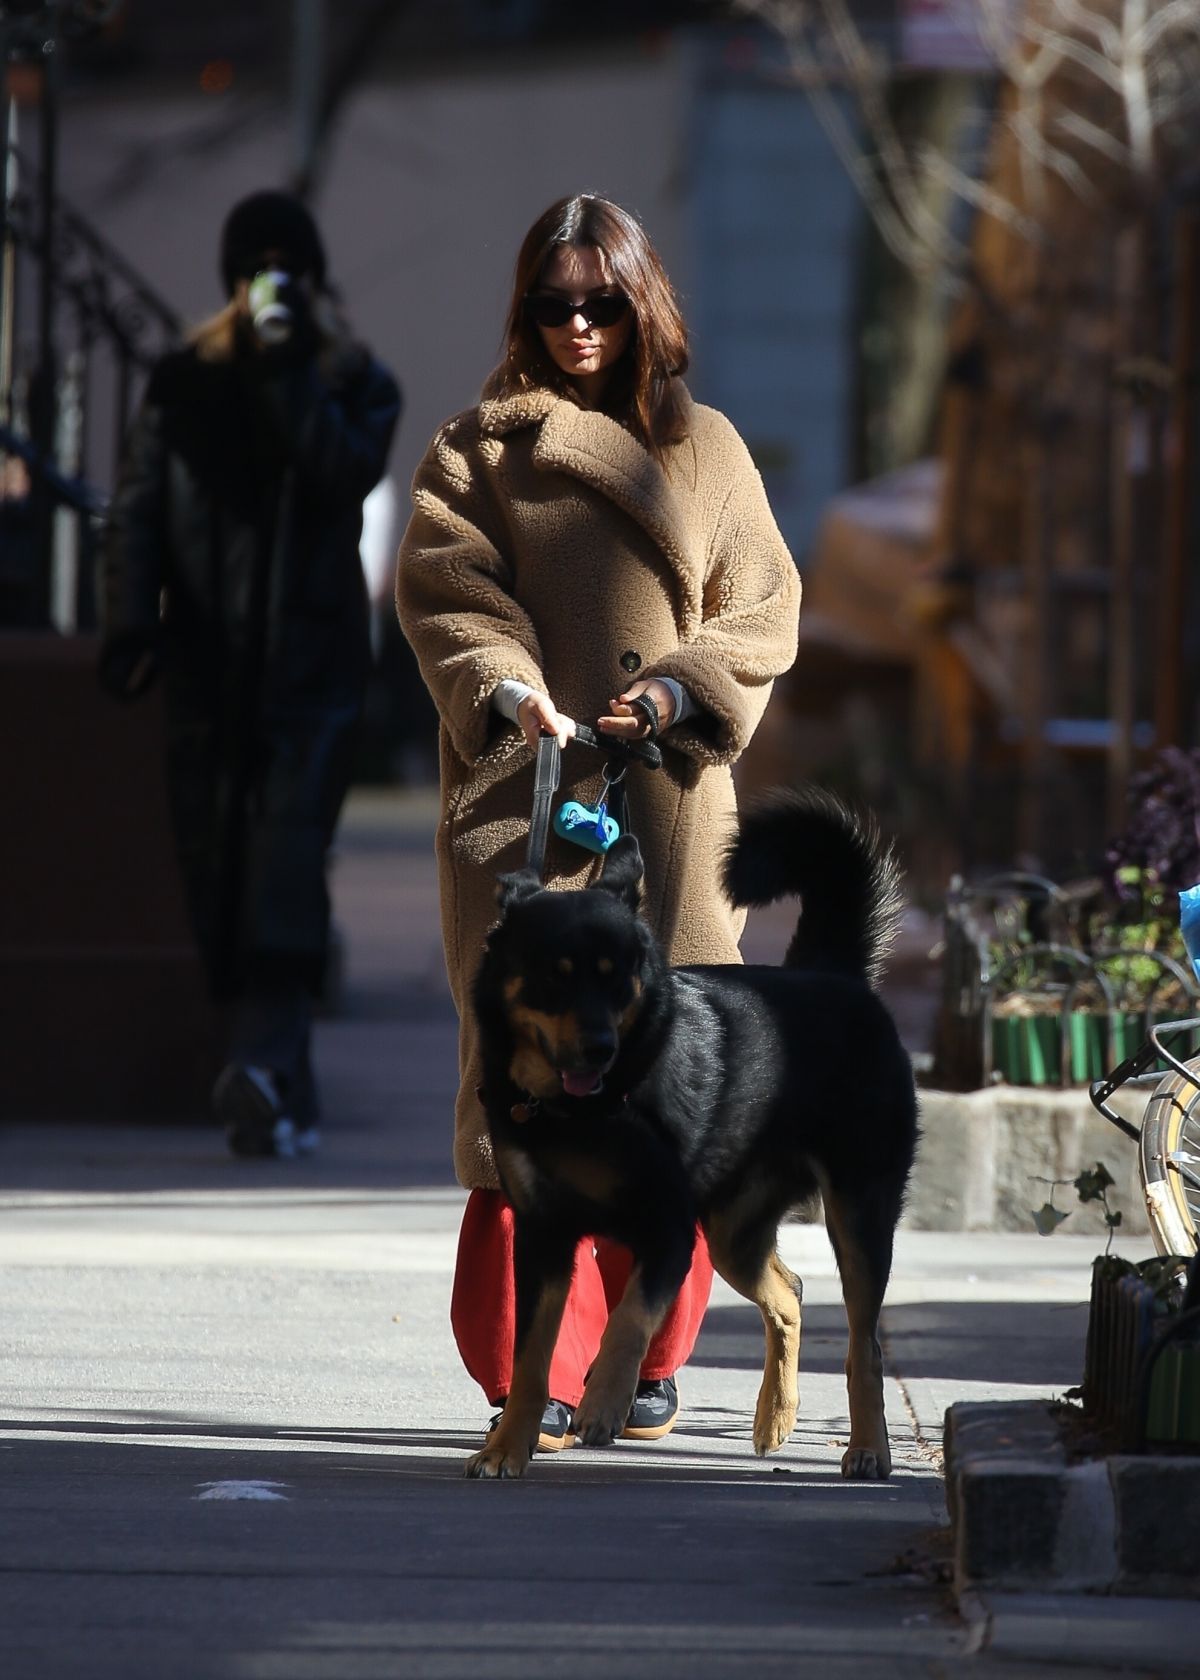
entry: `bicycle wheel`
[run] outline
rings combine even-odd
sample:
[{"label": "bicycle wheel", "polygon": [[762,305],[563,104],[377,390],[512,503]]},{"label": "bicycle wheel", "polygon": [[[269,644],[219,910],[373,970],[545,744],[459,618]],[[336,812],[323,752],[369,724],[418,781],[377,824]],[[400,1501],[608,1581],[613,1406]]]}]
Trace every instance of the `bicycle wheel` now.
[{"label": "bicycle wheel", "polygon": [[1156,1086],[1148,1104],[1142,1125],[1139,1149],[1139,1167],[1155,1245],[1160,1254],[1190,1255],[1200,1247],[1200,1188],[1190,1182],[1181,1168],[1200,1180],[1200,1056],[1184,1063],[1188,1074],[1169,1072]]}]

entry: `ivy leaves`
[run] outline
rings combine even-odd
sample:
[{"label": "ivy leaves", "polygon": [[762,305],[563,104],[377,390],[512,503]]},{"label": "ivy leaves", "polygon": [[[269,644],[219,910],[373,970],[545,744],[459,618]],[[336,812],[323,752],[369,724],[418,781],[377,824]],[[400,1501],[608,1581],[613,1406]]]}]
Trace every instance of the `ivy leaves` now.
[{"label": "ivy leaves", "polygon": [[1050,1235],[1070,1215],[1054,1207],[1053,1201],[1046,1201],[1040,1209],[1031,1212],[1035,1227],[1039,1235],[1046,1236]]},{"label": "ivy leaves", "polygon": [[1073,1180],[1041,1180],[1051,1185],[1050,1197],[1039,1209],[1030,1211],[1038,1235],[1048,1236],[1069,1217],[1070,1210],[1065,1212],[1054,1206],[1053,1193],[1058,1186],[1071,1183],[1081,1204],[1096,1201],[1100,1202],[1104,1210],[1104,1220],[1108,1233],[1105,1253],[1110,1249],[1113,1234],[1121,1225],[1123,1216],[1120,1210],[1109,1208],[1107,1192],[1116,1182],[1102,1162],[1098,1162],[1083,1171]]}]

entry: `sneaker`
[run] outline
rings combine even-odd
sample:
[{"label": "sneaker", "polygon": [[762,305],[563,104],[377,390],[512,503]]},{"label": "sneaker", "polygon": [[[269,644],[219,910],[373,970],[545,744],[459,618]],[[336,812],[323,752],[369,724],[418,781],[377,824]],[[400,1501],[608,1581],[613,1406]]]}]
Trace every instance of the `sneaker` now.
[{"label": "sneaker", "polygon": [[[540,1451],[555,1452],[574,1444],[575,1437],[571,1431],[572,1408],[562,1402],[550,1399],[544,1411],[537,1445]],[[500,1409],[489,1421],[486,1432],[489,1436],[499,1425],[503,1412],[503,1401]]]},{"label": "sneaker", "polygon": [[268,1152],[278,1158],[293,1159],[314,1154],[320,1143],[318,1128],[313,1124],[298,1126],[290,1117],[281,1116],[275,1121],[271,1134],[272,1149]]},{"label": "sneaker", "polygon": [[219,1075],[213,1090],[213,1106],[218,1119],[223,1122],[230,1151],[241,1157],[290,1159],[313,1153],[319,1142],[319,1134],[315,1124],[299,1125],[284,1112],[284,1103],[277,1076],[268,1068],[230,1063]]},{"label": "sneaker", "polygon": [[660,1379],[639,1381],[633,1405],[628,1416],[621,1439],[654,1440],[666,1436],[675,1426],[679,1411],[677,1383],[673,1376]]}]

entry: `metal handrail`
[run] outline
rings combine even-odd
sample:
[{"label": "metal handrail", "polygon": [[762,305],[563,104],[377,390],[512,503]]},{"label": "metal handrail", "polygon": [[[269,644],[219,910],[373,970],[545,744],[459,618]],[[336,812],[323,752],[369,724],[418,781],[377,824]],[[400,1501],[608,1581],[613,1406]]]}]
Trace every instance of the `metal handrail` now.
[{"label": "metal handrail", "polygon": [[[0,335],[10,352],[0,373],[0,451],[21,458],[33,477],[28,526],[14,552],[9,584],[16,625],[85,629],[95,622],[95,541],[110,504],[105,489],[116,481],[125,438],[142,383],[153,365],[181,339],[182,319],[90,222],[54,190],[53,120],[43,120],[37,165],[0,130],[0,173],[6,186],[0,201],[0,245],[6,269]],[[17,311],[30,296],[36,297],[36,359],[18,371],[10,355],[13,343],[34,341],[29,333],[18,339]],[[17,260],[36,278],[36,288],[16,284]],[[44,87],[42,106],[53,103]]]},{"label": "metal handrail", "polygon": [[[7,154],[17,165],[19,182],[30,181],[30,188],[20,185],[7,204],[7,230],[14,243],[43,263],[49,262],[51,286],[55,292],[70,299],[87,329],[101,329],[119,351],[144,371],[149,369],[165,346],[182,336],[183,320],[128,260],[123,257],[76,208],[56,194],[52,196],[53,222],[52,248],[48,250],[37,208],[41,173],[21,148],[12,145]],[[140,342],[145,333],[157,333],[159,342],[153,349]],[[79,263],[83,272],[71,273],[72,262]]]}]

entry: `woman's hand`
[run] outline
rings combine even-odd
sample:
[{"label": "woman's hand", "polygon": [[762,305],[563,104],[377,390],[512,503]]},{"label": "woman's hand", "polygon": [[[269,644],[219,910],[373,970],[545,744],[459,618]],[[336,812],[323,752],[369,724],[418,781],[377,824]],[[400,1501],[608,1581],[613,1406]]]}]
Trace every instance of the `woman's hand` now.
[{"label": "woman's hand", "polygon": [[654,703],[658,712],[660,729],[668,726],[673,719],[675,702],[671,691],[659,679],[647,679],[632,684],[620,695],[610,701],[612,714],[598,719],[598,728],[601,732],[623,739],[644,739],[649,733],[649,727],[643,715],[629,703],[636,697],[644,695]]},{"label": "woman's hand", "polygon": [[557,737],[560,748],[565,747],[567,740],[576,734],[575,721],[557,710],[547,696],[535,692],[525,697],[517,708],[517,718],[530,748],[536,750],[540,735],[551,734]]}]

